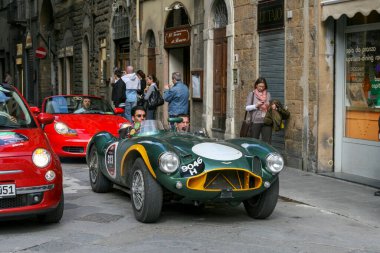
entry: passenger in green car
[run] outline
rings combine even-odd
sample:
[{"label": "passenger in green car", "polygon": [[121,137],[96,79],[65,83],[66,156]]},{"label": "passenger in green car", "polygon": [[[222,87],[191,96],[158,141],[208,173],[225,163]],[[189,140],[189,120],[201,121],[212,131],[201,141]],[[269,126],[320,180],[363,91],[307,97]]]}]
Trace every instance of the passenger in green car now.
[{"label": "passenger in green car", "polygon": [[189,132],[190,130],[190,120],[189,115],[183,114],[177,116],[182,118],[182,122],[178,123],[176,123],[176,128],[177,132]]}]

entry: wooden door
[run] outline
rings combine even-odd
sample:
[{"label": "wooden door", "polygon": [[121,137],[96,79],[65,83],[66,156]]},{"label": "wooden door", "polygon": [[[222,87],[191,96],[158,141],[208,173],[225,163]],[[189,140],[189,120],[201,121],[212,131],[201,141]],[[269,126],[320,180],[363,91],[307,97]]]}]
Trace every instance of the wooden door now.
[{"label": "wooden door", "polygon": [[213,122],[212,127],[216,130],[225,131],[226,110],[226,102],[227,80],[227,71],[226,73],[227,66],[227,48],[226,27],[220,28],[214,30],[214,74],[213,76],[214,80],[213,89],[214,93],[213,98]]},{"label": "wooden door", "polygon": [[148,70],[147,74],[154,74],[156,77],[156,59],[155,48],[148,48]]}]

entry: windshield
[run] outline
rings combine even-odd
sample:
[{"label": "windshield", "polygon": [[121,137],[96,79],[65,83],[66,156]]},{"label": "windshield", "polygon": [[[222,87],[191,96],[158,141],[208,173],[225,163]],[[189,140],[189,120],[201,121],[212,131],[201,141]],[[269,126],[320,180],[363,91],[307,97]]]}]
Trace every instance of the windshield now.
[{"label": "windshield", "polygon": [[55,96],[47,99],[43,107],[43,110],[48,113],[55,114],[109,114],[113,115],[114,113],[113,109],[109,103],[101,98],[97,97],[75,96]]},{"label": "windshield", "polygon": [[161,121],[153,120],[145,120],[141,122],[141,124],[138,135],[139,136],[154,135],[164,130],[165,130],[163,126]]},{"label": "windshield", "polygon": [[0,129],[29,128],[33,128],[37,126],[32,116],[28,110],[22,99],[17,92],[11,89],[5,88],[0,86]]}]

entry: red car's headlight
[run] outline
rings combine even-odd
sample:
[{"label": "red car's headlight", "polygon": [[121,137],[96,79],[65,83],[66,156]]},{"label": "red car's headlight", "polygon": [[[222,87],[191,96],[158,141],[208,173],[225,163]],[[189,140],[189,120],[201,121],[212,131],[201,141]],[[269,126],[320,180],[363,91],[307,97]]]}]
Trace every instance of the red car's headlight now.
[{"label": "red car's headlight", "polygon": [[70,128],[64,123],[60,122],[56,122],[54,125],[54,127],[57,133],[62,134],[60,135],[65,135],[76,136],[77,134],[78,133],[74,130]]},{"label": "red car's headlight", "polygon": [[33,153],[32,158],[32,160],[35,165],[40,168],[44,168],[45,167],[50,163],[51,159],[51,153],[45,149],[41,148],[37,148]]}]

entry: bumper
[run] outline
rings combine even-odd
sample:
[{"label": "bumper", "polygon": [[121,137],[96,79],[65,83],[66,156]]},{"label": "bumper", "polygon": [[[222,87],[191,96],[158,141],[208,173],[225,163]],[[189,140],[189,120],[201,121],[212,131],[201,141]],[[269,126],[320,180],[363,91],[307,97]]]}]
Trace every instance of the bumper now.
[{"label": "bumper", "polygon": [[[267,189],[264,185],[268,187],[268,183],[275,181],[276,177],[269,179],[263,178],[251,172],[244,169],[218,169],[211,171],[207,171],[197,176],[188,178],[172,178],[169,180],[159,180],[160,182],[166,189],[179,195],[185,200],[211,201],[214,202],[223,202],[242,201],[253,197],[262,193]],[[264,182],[268,182],[265,185]]]},{"label": "bumper", "polygon": [[20,187],[16,188],[16,196],[8,198],[0,198],[0,219],[6,219],[14,217],[14,218],[46,213],[56,208],[61,200],[62,192],[62,188],[57,186],[53,184],[48,184],[46,185],[35,186],[29,187]]},{"label": "bumper", "polygon": [[59,157],[85,157],[86,155],[86,148],[88,143],[90,139],[90,136],[82,137],[75,137],[77,138],[60,136],[59,137],[55,137],[50,139],[51,140],[51,144],[54,151]]}]

